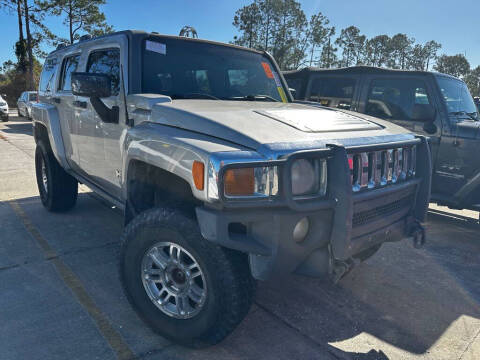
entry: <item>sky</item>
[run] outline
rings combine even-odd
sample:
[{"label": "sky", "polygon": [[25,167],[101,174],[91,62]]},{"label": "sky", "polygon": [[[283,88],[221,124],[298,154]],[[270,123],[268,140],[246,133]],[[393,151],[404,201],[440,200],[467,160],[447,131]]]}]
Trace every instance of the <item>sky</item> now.
[{"label": "sky", "polygon": [[[320,11],[329,18],[332,25],[336,26],[338,32],[343,28],[353,25],[357,26],[368,38],[381,34],[405,33],[421,44],[432,39],[444,45],[439,53],[451,55],[461,53],[467,56],[472,68],[480,65],[480,33],[479,29],[480,0],[348,0],[335,1],[329,0],[300,0],[303,9],[308,17]],[[102,7],[109,23],[117,30],[133,29],[151,31],[172,35],[176,35],[184,25],[194,26],[200,38],[224,42],[230,41],[237,32],[232,23],[235,11],[253,1],[249,0],[133,0],[107,0],[107,4]],[[18,26],[15,14],[0,13],[0,64],[7,60],[15,58],[13,47],[18,38]],[[47,18],[47,24],[55,34],[66,37],[69,31],[59,18]]]}]

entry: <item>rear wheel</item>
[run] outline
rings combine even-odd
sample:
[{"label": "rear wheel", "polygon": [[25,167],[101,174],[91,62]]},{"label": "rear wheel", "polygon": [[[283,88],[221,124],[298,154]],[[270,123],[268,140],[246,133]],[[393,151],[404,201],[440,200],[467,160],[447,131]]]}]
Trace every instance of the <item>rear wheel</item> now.
[{"label": "rear wheel", "polygon": [[55,211],[60,212],[69,210],[75,205],[78,193],[78,184],[77,180],[67,173],[60,165],[49,148],[41,140],[37,145],[35,155],[35,162],[37,183],[42,203],[49,211]]},{"label": "rear wheel", "polygon": [[246,255],[220,247],[203,239],[195,220],[174,209],[156,208],[147,211],[135,217],[126,228],[122,242],[121,263],[120,269],[123,284],[128,298],[137,313],[156,331],[165,337],[180,344],[193,347],[201,347],[216,344],[225,338],[241,321],[247,314],[253,299],[255,283],[251,275]]}]

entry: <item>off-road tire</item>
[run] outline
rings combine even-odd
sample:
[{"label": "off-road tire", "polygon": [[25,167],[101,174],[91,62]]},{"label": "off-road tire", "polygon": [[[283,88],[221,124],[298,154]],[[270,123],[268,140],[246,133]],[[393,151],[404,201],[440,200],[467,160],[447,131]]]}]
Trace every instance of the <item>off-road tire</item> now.
[{"label": "off-road tire", "polygon": [[[62,212],[72,209],[76,203],[78,192],[78,184],[77,180],[66,172],[60,165],[47,145],[43,141],[39,141],[36,147],[35,158],[35,162],[37,183],[42,203],[47,210],[54,212]],[[42,166],[42,161],[44,161],[47,179],[47,191],[45,191],[45,187],[43,183]]]},{"label": "off-road tire", "polygon": [[[150,209],[138,215],[127,226],[121,241],[120,268],[121,279],[127,298],[140,317],[156,332],[168,339],[185,346],[197,348],[213,345],[221,341],[234,330],[247,314],[252,303],[256,284],[250,273],[247,256],[245,254],[221,247],[204,239],[201,235],[196,220],[177,209],[168,207]],[[156,307],[143,287],[141,266],[144,255],[153,245],[162,241],[166,241],[180,245],[192,255],[201,267],[205,277],[208,291],[205,302],[199,313],[192,318],[180,319],[169,316]]]}]

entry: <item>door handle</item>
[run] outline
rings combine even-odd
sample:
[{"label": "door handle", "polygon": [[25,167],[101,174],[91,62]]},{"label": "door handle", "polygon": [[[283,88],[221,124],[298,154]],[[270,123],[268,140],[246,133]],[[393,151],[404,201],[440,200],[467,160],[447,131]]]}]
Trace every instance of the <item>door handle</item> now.
[{"label": "door handle", "polygon": [[55,97],[53,98],[52,98],[54,102],[58,104],[61,103],[61,99],[56,97]]},{"label": "door handle", "polygon": [[79,100],[75,101],[74,100],[73,105],[76,107],[78,107],[86,109],[87,107],[87,102],[85,101],[77,101]]}]

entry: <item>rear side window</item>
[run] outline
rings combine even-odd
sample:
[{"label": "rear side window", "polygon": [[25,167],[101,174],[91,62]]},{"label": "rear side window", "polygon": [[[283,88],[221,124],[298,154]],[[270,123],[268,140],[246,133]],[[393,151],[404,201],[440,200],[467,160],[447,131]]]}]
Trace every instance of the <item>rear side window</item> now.
[{"label": "rear side window", "polygon": [[73,56],[66,57],[63,61],[61,75],[58,90],[65,91],[71,91],[71,74],[76,71],[80,57],[80,55],[75,55]]},{"label": "rear side window", "polygon": [[313,80],[310,91],[310,95],[308,100],[318,102],[322,105],[332,107],[343,109],[350,110],[356,84],[356,80],[353,78],[328,77],[322,78],[317,77]]},{"label": "rear side window", "polygon": [[87,72],[92,73],[97,73],[109,75],[111,79],[112,91],[112,95],[118,95],[119,91],[120,81],[120,53],[119,49],[107,49],[105,50],[95,51],[90,54],[87,65]]},{"label": "rear side window", "polygon": [[415,114],[422,110],[420,108],[430,105],[430,102],[425,82],[418,79],[381,79],[377,80],[373,80],[370,87],[366,109],[366,114],[385,119],[400,120],[415,120]]},{"label": "rear side window", "polygon": [[288,87],[295,90],[292,94],[296,100],[299,100],[301,90],[303,81],[301,78],[286,78],[288,85]]},{"label": "rear side window", "polygon": [[39,83],[39,91],[44,92],[53,91],[53,84],[55,75],[57,68],[57,63],[56,59],[49,59],[51,60],[46,60],[46,61],[42,70],[42,71]]}]

